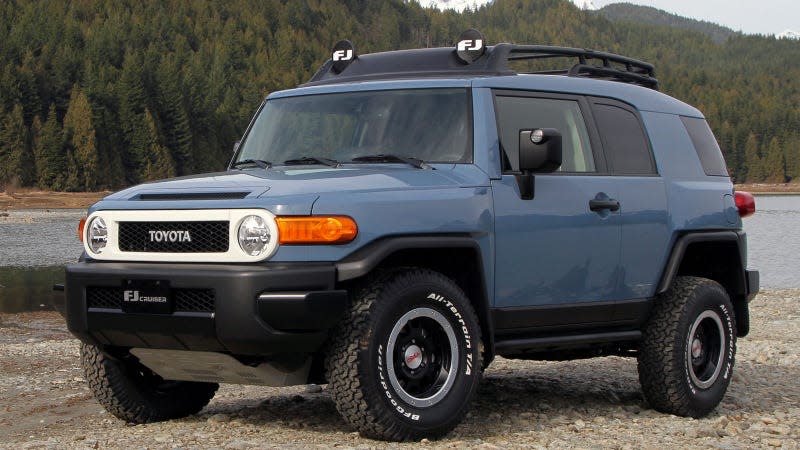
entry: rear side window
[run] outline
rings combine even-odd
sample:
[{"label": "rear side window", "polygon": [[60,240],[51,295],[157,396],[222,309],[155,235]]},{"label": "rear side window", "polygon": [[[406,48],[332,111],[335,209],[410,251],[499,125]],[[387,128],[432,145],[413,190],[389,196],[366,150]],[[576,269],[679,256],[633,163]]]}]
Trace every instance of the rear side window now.
[{"label": "rear side window", "polygon": [[595,163],[586,126],[578,102],[573,100],[545,98],[503,96],[499,95],[495,97],[501,146],[503,153],[503,170],[518,171],[519,155],[519,131],[524,129],[551,128],[557,129],[562,134],[563,162],[557,172],[576,173],[596,172]]},{"label": "rear side window", "polygon": [[681,119],[692,141],[699,158],[705,174],[711,176],[729,176],[728,171],[720,148],[710,128],[705,119],[688,117],[681,116]]},{"label": "rear side window", "polygon": [[593,107],[607,160],[613,173],[625,175],[646,175],[657,174],[656,169],[648,141],[637,116],[629,110],[609,104],[595,103]]}]

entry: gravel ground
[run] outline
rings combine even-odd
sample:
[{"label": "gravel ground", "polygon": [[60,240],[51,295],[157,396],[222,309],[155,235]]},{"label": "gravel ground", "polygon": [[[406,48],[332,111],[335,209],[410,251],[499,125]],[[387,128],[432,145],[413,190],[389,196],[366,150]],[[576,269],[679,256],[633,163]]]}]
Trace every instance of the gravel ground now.
[{"label": "gravel ground", "polygon": [[666,415],[647,409],[638,385],[635,360],[614,357],[568,362],[538,362],[497,359],[488,369],[469,417],[445,440],[398,444],[362,439],[338,415],[325,389],[314,385],[280,389],[223,385],[214,400],[197,416],[163,423],[129,426],[105,412],[89,393],[78,362],[78,344],[66,331],[62,319],[55,313],[0,314],[0,448],[220,448],[229,449],[264,448],[609,448],[800,448],[800,359],[797,354],[800,335],[800,290],[766,290],[751,303],[752,334],[739,341],[735,375],[724,401],[709,417],[699,420]]}]

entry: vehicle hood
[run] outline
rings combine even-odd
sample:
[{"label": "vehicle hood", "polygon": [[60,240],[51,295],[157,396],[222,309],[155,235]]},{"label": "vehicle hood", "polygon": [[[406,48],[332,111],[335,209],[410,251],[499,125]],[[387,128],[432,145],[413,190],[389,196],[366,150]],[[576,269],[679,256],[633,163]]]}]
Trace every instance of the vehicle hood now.
[{"label": "vehicle hood", "polygon": [[[142,209],[146,201],[147,209],[173,207],[180,201],[180,208],[239,207],[253,207],[254,203],[263,204],[272,203],[286,205],[293,203],[312,203],[321,194],[430,189],[488,186],[488,176],[475,166],[462,164],[436,165],[436,169],[420,169],[390,164],[347,166],[339,168],[297,166],[212,173],[176,178],[142,184],[114,193],[95,205],[93,209],[129,208],[134,207]],[[132,206],[129,202],[136,202],[137,206]]]}]

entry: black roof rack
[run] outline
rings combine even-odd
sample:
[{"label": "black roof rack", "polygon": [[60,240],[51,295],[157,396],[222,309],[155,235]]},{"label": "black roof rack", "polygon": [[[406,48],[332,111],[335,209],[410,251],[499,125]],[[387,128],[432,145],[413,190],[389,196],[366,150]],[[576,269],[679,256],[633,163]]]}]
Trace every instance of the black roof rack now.
[{"label": "black roof rack", "polygon": [[529,72],[543,74],[604,79],[634,84],[658,90],[658,82],[651,64],[616,54],[576,48],[532,45],[519,45],[504,43],[485,48],[483,37],[477,31],[469,30],[463,34],[456,48],[434,48],[394,51],[357,55],[353,46],[349,41],[340,41],[334,48],[333,57],[324,64],[305,85],[314,85],[373,80],[405,78],[515,75],[519,73],[509,68],[509,61],[540,60],[554,58],[576,58],[577,62],[570,67],[560,70]]},{"label": "black roof rack", "polygon": [[[658,90],[658,82],[654,72],[654,66],[649,63],[616,54],[591,50],[565,47],[526,45],[498,44],[493,50],[505,53],[507,61],[531,60],[564,57],[574,57],[578,59],[577,63],[568,69],[535,73],[560,74],[576,77],[585,77],[598,78],[631,83]],[[600,65],[592,64],[593,61],[598,61]]]}]

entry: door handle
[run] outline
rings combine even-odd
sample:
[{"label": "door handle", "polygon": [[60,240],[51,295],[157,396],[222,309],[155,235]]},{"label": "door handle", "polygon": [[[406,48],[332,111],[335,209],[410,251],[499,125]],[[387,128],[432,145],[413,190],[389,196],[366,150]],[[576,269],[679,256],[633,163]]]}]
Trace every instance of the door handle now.
[{"label": "door handle", "polygon": [[619,210],[620,204],[618,200],[612,199],[603,199],[605,200],[592,199],[589,203],[590,210],[596,212],[604,210],[609,210],[613,212]]}]

